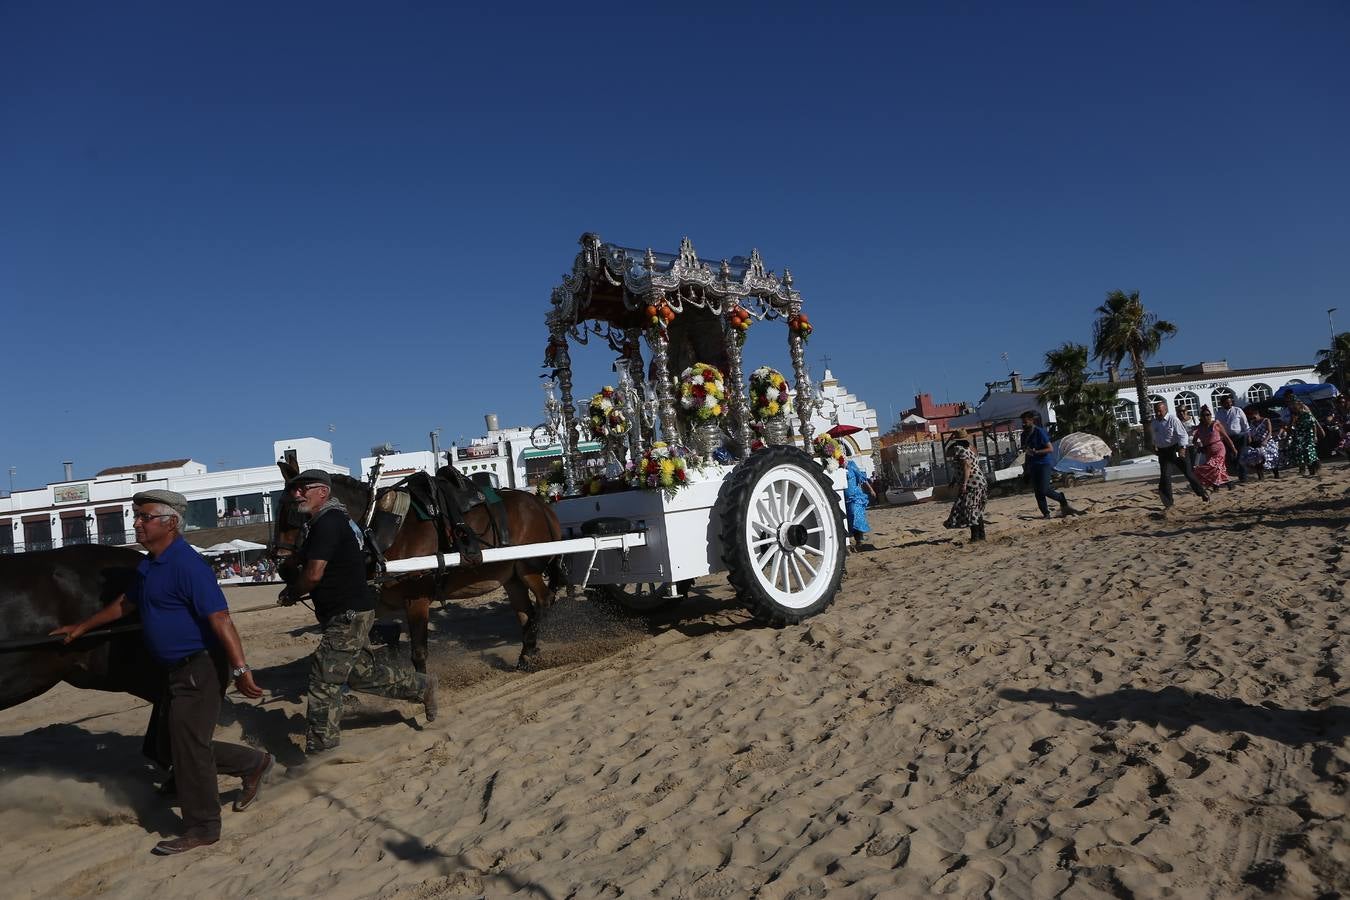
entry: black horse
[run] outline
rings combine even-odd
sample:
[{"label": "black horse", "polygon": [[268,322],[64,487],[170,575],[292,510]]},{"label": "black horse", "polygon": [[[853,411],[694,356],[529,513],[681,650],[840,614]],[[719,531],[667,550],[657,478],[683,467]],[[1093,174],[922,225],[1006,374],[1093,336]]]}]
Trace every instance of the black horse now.
[{"label": "black horse", "polygon": [[67,645],[46,636],[56,627],[80,622],[123,594],[132,583],[141,554],[135,549],[90,545],[0,556],[0,710],[31,700],[63,681],[80,688],[127,693],[152,701],[158,696],[160,669],[145,648],[139,629],[125,627],[136,624],[134,618],[115,623],[116,631],[88,634]]}]

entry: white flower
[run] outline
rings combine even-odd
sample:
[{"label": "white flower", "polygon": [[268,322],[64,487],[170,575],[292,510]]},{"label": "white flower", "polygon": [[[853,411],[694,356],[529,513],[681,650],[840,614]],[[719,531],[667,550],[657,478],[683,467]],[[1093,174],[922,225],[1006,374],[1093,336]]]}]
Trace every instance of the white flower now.
[{"label": "white flower", "polygon": [[715,397],[710,394],[704,398],[703,406],[710,409],[720,404],[720,401]]},{"label": "white flower", "polygon": [[695,375],[690,379],[690,383],[694,385],[701,385],[705,382],[701,375]]}]

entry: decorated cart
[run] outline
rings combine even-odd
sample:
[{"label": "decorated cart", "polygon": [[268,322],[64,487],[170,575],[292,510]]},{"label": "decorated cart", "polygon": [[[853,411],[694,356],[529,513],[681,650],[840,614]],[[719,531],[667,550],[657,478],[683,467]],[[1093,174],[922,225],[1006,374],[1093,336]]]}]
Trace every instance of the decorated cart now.
[{"label": "decorated cart", "polygon": [[[789,271],[777,278],[756,252],[711,266],[701,261],[687,237],[674,255],[607,244],[588,232],[570,272],[552,293],[546,359],[562,398],[555,399],[549,382],[549,421],[540,427],[540,443],[557,440],[562,460],[541,489],[557,498],[556,511],[569,539],[640,533],[645,542],[614,552],[597,549],[568,555],[570,581],[605,591],[632,609],[649,609],[675,599],[694,578],[725,570],[740,599],[760,618],[776,622],[796,622],[823,609],[833,600],[842,575],[846,546],[840,497],[846,478],[828,438],[813,439],[811,417],[819,403],[805,364],[804,346],[812,330]],[[605,387],[578,405],[570,360],[573,347],[598,342],[617,355],[615,385]],[[783,326],[795,393],[781,373],[766,366],[753,371],[747,392],[742,354],[748,335],[767,322]],[[588,466],[576,450],[582,435],[604,442],[603,466]],[[790,440],[795,429],[801,448]]]},{"label": "decorated cart", "polygon": [[[766,269],[757,251],[711,267],[699,260],[688,238],[674,255],[610,245],[587,233],[571,271],[552,293],[545,360],[548,419],[533,432],[538,447],[559,446],[560,460],[537,488],[552,500],[565,533],[560,541],[482,549],[483,562],[562,555],[570,587],[603,592],[632,609],[650,610],[680,597],[694,579],[725,570],[741,601],[761,620],[776,623],[798,622],[832,603],[843,574],[847,542],[841,497],[846,481],[842,449],[829,435],[812,436],[811,415],[822,407],[806,368],[803,349],[812,327],[786,269],[780,278]],[[748,334],[765,323],[786,324],[786,346],[796,390],[781,373],[765,365],[754,370],[746,386],[741,352]],[[616,354],[615,381],[577,403],[571,361],[572,348],[594,342]],[[389,575],[461,564],[458,554],[388,561]],[[582,441],[604,447],[600,460],[579,451]]]}]

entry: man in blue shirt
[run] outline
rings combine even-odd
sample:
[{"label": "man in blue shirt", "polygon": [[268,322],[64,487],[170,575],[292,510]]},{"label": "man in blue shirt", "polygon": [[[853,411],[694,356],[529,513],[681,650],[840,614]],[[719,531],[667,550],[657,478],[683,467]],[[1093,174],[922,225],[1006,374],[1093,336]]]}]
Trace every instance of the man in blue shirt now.
[{"label": "man in blue shirt", "polygon": [[227,668],[239,692],[252,700],[262,696],[247,665],[223,595],[208,563],[180,536],[188,503],[181,493],[153,489],[133,496],[135,534],[149,556],[138,565],[138,575],[131,589],[85,621],[56,629],[52,634],[65,636],[67,643],[93,630],[139,610],[146,647],[166,671],[165,689],[152,716],[146,744],[161,763],[171,761],[184,827],[183,837],[159,842],[153,852],[159,855],[171,855],[218,842],[221,827],[217,772],[240,777],[244,785],[233,807],[241,811],[254,801],[274,763],[271,754],[251,748],[212,740],[223,696]]},{"label": "man in blue shirt", "polygon": [[1061,517],[1084,514],[1072,507],[1062,493],[1053,489],[1051,482],[1054,460],[1054,447],[1050,439],[1047,429],[1037,424],[1037,414],[1029,409],[1021,415],[1023,430],[1021,438],[1021,447],[1026,456],[1024,470],[1033,487],[1038,506],[1044,518],[1050,517],[1047,498],[1056,500],[1060,504]]}]

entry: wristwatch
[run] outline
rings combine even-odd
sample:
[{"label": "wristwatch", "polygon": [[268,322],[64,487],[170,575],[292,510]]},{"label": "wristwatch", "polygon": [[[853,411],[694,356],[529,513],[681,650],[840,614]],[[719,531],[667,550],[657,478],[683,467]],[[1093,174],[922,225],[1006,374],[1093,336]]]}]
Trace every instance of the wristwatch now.
[{"label": "wristwatch", "polygon": [[236,679],[252,670],[250,668],[246,663],[238,667],[231,668],[230,675],[232,679]]}]

